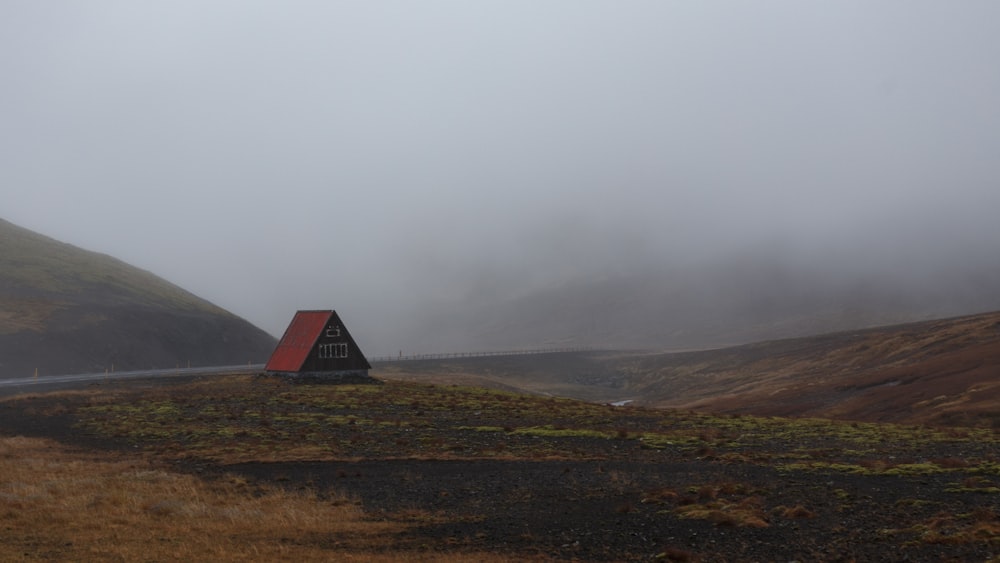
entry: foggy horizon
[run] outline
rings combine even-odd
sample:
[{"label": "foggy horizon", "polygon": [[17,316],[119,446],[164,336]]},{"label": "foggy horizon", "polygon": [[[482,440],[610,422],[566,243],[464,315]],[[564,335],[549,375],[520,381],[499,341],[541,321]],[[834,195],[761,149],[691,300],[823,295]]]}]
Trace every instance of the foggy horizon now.
[{"label": "foggy horizon", "polygon": [[122,2],[8,2],[0,5],[1,132],[0,217],[64,242],[118,258],[162,277],[280,337],[296,309],[336,309],[366,353],[425,352],[410,332],[427,320],[475,302],[490,312],[548,291],[648,274],[673,279],[712,271],[737,272],[741,260],[759,261],[846,286],[874,278],[913,292],[961,293],[963,284],[995,281],[1000,244],[1000,82],[998,21],[1000,6],[992,2],[768,3],[549,2]]}]

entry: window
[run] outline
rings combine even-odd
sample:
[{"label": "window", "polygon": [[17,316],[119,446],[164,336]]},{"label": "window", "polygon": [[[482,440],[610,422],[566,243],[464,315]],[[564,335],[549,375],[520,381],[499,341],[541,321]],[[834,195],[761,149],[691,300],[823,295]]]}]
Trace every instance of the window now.
[{"label": "window", "polygon": [[340,327],[335,325],[329,325],[326,330],[326,337],[339,337],[341,333]]},{"label": "window", "polygon": [[319,346],[318,353],[319,358],[323,359],[336,358],[348,358],[348,347],[347,343],[331,343],[329,344],[322,344]]}]

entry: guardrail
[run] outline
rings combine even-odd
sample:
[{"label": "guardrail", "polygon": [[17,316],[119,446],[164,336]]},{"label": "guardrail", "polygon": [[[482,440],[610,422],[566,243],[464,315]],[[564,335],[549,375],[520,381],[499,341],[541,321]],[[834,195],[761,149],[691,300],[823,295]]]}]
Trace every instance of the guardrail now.
[{"label": "guardrail", "polygon": [[95,381],[117,379],[129,379],[149,377],[158,377],[210,375],[248,373],[263,370],[264,364],[244,364],[225,366],[211,366],[184,368],[116,371],[95,372],[79,374],[48,375],[18,378],[0,378],[0,390],[26,387],[40,385],[55,385],[79,382]]},{"label": "guardrail", "polygon": [[472,352],[440,353],[434,354],[419,354],[379,356],[368,358],[370,363],[379,363],[407,361],[470,358],[508,356],[530,355],[556,353],[578,352],[594,350],[590,347],[567,347],[565,348],[554,348],[519,350]]}]

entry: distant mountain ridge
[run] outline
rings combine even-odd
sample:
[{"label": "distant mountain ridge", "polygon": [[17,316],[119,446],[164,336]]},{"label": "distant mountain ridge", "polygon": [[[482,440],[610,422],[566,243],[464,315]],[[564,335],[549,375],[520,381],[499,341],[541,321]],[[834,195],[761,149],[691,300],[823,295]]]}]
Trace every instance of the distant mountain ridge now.
[{"label": "distant mountain ridge", "polygon": [[419,350],[451,351],[580,346],[608,349],[680,350],[710,348],[935,319],[1000,310],[1000,262],[991,259],[969,260],[958,267],[889,272],[867,271],[857,266],[854,272],[838,272],[836,267],[809,265],[782,257],[779,251],[759,251],[695,268],[650,268],[592,277],[579,277],[568,282],[500,300],[480,295],[417,317],[420,330],[411,327],[407,333],[418,335],[424,340],[407,345]]},{"label": "distant mountain ridge", "polygon": [[276,342],[272,336],[231,313],[155,275],[114,258],[63,243],[0,219],[0,377],[27,376],[37,368],[40,374],[49,374],[174,367],[178,365],[213,365],[264,361]]}]

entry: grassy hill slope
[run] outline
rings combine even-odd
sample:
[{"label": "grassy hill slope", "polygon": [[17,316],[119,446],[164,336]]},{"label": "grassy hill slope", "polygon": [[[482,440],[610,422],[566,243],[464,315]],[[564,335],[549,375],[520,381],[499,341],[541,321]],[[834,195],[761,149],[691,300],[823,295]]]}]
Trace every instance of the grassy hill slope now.
[{"label": "grassy hill slope", "polygon": [[[737,369],[721,370],[714,375],[729,391],[695,399],[671,397],[668,387],[651,381],[648,403],[660,406],[674,405],[728,412],[752,412],[771,415],[791,414],[875,421],[1000,426],[1000,313],[987,314],[807,339],[787,341],[784,348],[760,346],[742,352],[769,352],[768,358],[746,358]],[[712,387],[701,385],[703,393]]]},{"label": "grassy hill slope", "polygon": [[714,350],[674,353],[628,352],[587,352],[377,364],[375,376],[510,388],[595,401],[632,400],[641,405],[767,415],[830,417],[855,420],[1000,426],[1000,312],[787,340],[779,340]]},{"label": "grassy hill slope", "polygon": [[0,220],[0,377],[27,376],[37,368],[41,374],[130,369],[192,365],[262,361],[274,346],[274,338],[242,319],[146,271],[131,266],[112,257],[74,247]]}]

